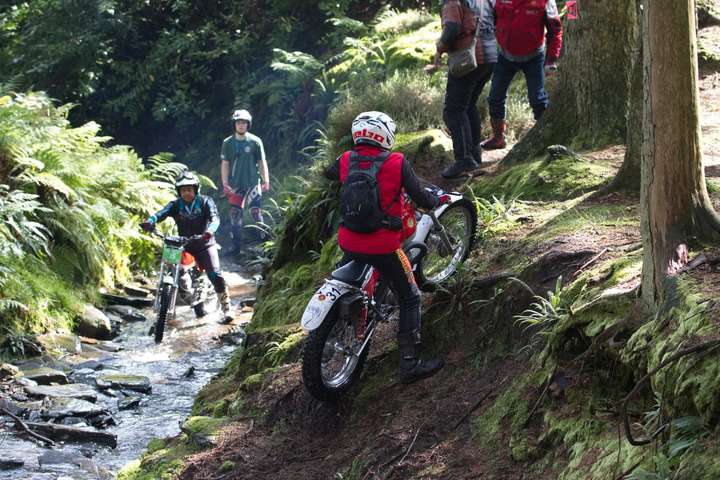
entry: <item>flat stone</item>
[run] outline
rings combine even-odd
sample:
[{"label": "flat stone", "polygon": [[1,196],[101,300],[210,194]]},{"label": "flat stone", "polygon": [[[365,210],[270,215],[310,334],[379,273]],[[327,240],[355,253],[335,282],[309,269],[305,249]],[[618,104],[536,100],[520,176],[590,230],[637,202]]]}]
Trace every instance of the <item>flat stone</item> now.
[{"label": "flat stone", "polygon": [[68,334],[46,333],[38,336],[37,341],[47,350],[56,350],[58,349],[63,350],[72,354],[77,354],[81,352],[81,344],[79,339],[76,335]]},{"label": "flat stone", "polygon": [[9,399],[4,398],[0,398],[0,408],[3,408],[8,411],[14,415],[19,416],[25,415],[29,411],[36,410],[40,410],[42,407],[42,402],[40,401],[31,402],[19,401],[12,401]]},{"label": "flat stone", "polygon": [[95,404],[82,399],[74,398],[61,397],[51,399],[44,412],[47,417],[54,418],[59,418],[71,416],[86,416],[99,414],[108,412],[107,410]]},{"label": "flat stone", "polygon": [[149,378],[144,376],[117,374],[107,374],[96,377],[96,383],[99,389],[104,389],[113,388],[137,391],[143,393],[151,393],[152,387]]},{"label": "flat stone", "polygon": [[105,366],[100,362],[96,360],[89,360],[75,365],[75,368],[79,370],[84,369],[92,369],[93,371],[102,370]]},{"label": "flat stone", "polygon": [[109,446],[116,449],[117,443],[117,435],[90,429],[79,428],[70,426],[46,423],[26,422],[29,428],[56,441],[67,441],[75,443],[96,443]]},{"label": "flat stone", "polygon": [[118,402],[118,406],[119,410],[128,410],[137,408],[140,404],[140,399],[136,397],[126,397]]},{"label": "flat stone", "polygon": [[146,289],[141,286],[133,284],[127,284],[123,286],[123,290],[129,295],[137,297],[148,297],[152,293],[150,290]]},{"label": "flat stone", "polygon": [[104,341],[100,341],[95,347],[99,349],[108,352],[114,353],[119,351],[124,350],[124,346],[114,342]]},{"label": "flat stone", "polygon": [[0,470],[6,470],[4,471],[18,469],[23,467],[25,463],[23,460],[9,458],[11,459],[0,459]]},{"label": "flat stone", "polygon": [[96,339],[105,340],[113,338],[113,329],[109,318],[101,311],[91,305],[85,304],[82,313],[78,316],[76,330],[79,335]]},{"label": "flat stone", "polygon": [[68,453],[56,450],[50,450],[45,452],[38,457],[38,461],[41,467],[46,465],[69,464],[73,464],[78,455],[72,453]]},{"label": "flat stone", "polygon": [[130,306],[138,308],[144,308],[149,307],[153,305],[153,300],[150,298],[141,297],[137,296],[125,296],[117,295],[106,293],[101,293],[102,297],[105,302],[111,305],[123,305]]},{"label": "flat stone", "polygon": [[97,399],[97,393],[90,386],[83,384],[66,384],[68,385],[50,386],[25,387],[25,390],[28,395],[32,397],[68,398],[75,398],[95,402]]},{"label": "flat stone", "polygon": [[48,385],[52,383],[67,384],[68,380],[66,375],[64,372],[50,368],[44,367],[28,370],[24,370],[20,372],[23,377],[34,381],[40,385]]},{"label": "flat stone", "polygon": [[141,321],[145,321],[148,319],[138,310],[130,306],[124,305],[111,305],[106,308],[107,312],[113,313],[121,317],[125,321],[132,322]]}]

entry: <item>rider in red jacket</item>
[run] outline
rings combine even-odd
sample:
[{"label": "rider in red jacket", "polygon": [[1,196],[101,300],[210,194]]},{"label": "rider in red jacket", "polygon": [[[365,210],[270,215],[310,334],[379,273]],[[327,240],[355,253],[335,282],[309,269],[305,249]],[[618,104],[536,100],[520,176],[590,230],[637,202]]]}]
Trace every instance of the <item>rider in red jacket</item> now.
[{"label": "rider in red jacket", "polygon": [[338,234],[338,242],[345,254],[341,263],[357,260],[379,269],[383,279],[387,280],[398,297],[400,312],[398,339],[400,354],[400,380],[407,383],[432,375],[444,365],[440,358],[425,360],[419,358],[420,344],[420,291],[415,281],[411,265],[402,248],[402,225],[401,218],[404,202],[403,190],[420,206],[428,209],[433,208],[441,201],[446,201],[447,197],[439,199],[421,187],[409,163],[400,152],[389,152],[395,141],[395,122],[383,112],[364,112],[357,116],[352,125],[354,148],[342,154],[325,172],[325,177],[345,184],[351,168],[368,170],[378,168],[376,177],[379,193],[379,206],[384,216],[381,227],[374,231],[366,232],[357,231],[352,225],[341,223]]},{"label": "rider in red jacket", "polygon": [[485,0],[491,4],[494,13],[499,56],[493,75],[488,101],[494,136],[482,144],[484,149],[498,149],[506,147],[505,134],[507,126],[505,119],[506,113],[505,104],[510,83],[518,71],[523,71],[526,79],[529,100],[536,120],[540,118],[549,103],[544,87],[545,71],[555,71],[562,46],[562,27],[555,0]]}]

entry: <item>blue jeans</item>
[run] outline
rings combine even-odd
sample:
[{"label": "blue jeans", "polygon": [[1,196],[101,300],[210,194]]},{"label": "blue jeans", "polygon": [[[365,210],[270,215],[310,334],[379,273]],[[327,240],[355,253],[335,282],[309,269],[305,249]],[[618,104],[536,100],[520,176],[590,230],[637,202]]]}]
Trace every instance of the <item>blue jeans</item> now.
[{"label": "blue jeans", "polygon": [[544,63],[545,57],[544,52],[534,58],[523,62],[510,61],[501,54],[498,55],[498,60],[493,73],[488,101],[490,116],[494,119],[506,119],[506,99],[511,82],[518,71],[522,70],[525,76],[527,87],[529,103],[533,111],[534,117],[537,121],[550,103],[544,87]]}]

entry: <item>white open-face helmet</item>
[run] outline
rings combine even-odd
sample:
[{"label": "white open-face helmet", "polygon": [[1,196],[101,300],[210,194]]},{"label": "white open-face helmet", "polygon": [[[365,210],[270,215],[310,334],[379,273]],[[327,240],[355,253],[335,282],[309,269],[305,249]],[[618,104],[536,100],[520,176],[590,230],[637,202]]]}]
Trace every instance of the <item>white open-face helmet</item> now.
[{"label": "white open-face helmet", "polygon": [[242,120],[248,122],[248,129],[252,122],[252,116],[249,111],[244,109],[234,110],[232,117],[233,127],[236,121]]},{"label": "white open-face helmet", "polygon": [[200,183],[196,175],[188,170],[184,170],[181,174],[177,176],[175,184],[176,191],[179,197],[180,193],[180,188],[184,186],[191,186],[194,188],[196,196],[200,190]]},{"label": "white open-face helmet", "polygon": [[388,150],[392,148],[395,142],[396,124],[388,115],[382,112],[374,111],[360,113],[354,120],[351,128],[353,141],[356,145],[362,143],[375,145]]}]

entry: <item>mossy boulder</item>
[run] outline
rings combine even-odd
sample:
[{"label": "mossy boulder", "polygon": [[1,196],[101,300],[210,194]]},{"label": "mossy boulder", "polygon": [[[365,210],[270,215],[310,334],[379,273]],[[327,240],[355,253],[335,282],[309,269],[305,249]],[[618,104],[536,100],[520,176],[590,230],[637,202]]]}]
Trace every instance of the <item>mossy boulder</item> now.
[{"label": "mossy boulder", "polygon": [[427,25],[421,29],[401,35],[385,43],[386,62],[387,70],[392,71],[414,68],[422,68],[423,65],[431,63],[436,49],[435,44],[440,35],[440,22],[438,21]]}]

